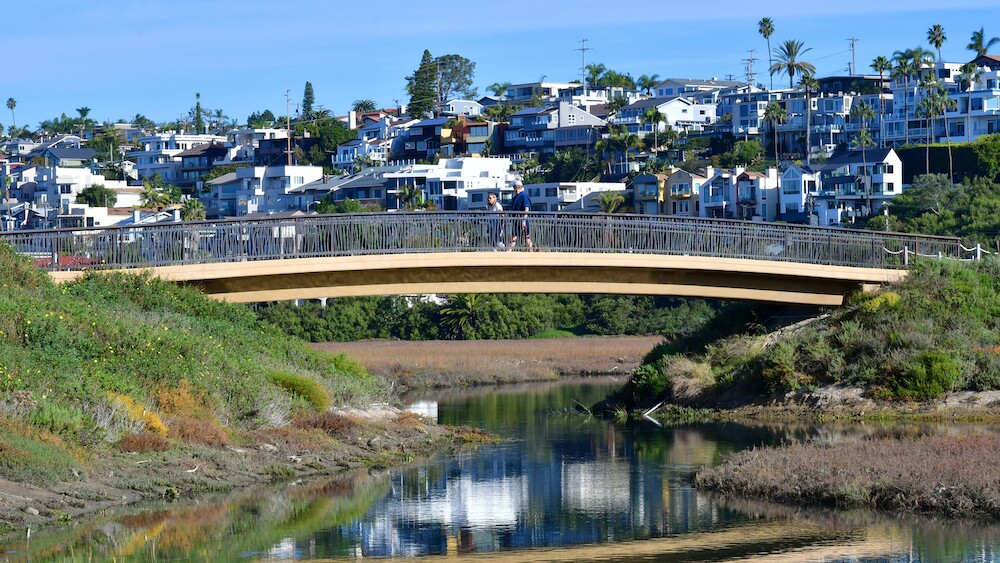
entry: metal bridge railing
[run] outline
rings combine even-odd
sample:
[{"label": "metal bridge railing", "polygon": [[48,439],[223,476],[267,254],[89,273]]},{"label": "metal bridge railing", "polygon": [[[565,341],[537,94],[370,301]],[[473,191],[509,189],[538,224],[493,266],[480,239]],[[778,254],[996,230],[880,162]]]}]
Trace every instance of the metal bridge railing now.
[{"label": "metal bridge railing", "polygon": [[[487,251],[509,243],[522,214],[499,216],[484,212],[407,212],[330,215],[244,221],[233,220],[151,224],[136,226],[3,232],[0,238],[31,258],[41,267],[56,270],[140,268],[175,265],[331,256],[437,252]],[[529,221],[534,247],[549,251],[708,256],[878,268],[907,268],[912,256],[936,256],[963,259],[980,258],[982,248],[965,249],[956,238],[753,222],[647,215],[606,215],[554,213],[530,213]]]}]

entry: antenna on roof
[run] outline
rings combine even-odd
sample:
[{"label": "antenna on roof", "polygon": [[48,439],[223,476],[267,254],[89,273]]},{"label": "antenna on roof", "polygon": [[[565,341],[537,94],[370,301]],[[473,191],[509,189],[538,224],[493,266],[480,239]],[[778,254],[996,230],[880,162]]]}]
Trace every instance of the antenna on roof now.
[{"label": "antenna on roof", "polygon": [[849,75],[853,76],[856,71],[855,48],[855,42],[860,39],[853,36],[847,39],[850,43],[851,54],[852,56]]},{"label": "antenna on roof", "polygon": [[583,87],[583,93],[587,92],[586,91],[586,66],[585,61],[586,51],[591,49],[585,46],[588,39],[580,39],[581,47],[576,49],[577,50],[581,51],[581,83]]},{"label": "antenna on roof", "polygon": [[753,69],[753,65],[757,59],[754,55],[755,53],[755,49],[751,49],[748,51],[749,57],[741,61],[745,63],[745,70],[747,83],[751,85],[756,82],[756,74]]}]

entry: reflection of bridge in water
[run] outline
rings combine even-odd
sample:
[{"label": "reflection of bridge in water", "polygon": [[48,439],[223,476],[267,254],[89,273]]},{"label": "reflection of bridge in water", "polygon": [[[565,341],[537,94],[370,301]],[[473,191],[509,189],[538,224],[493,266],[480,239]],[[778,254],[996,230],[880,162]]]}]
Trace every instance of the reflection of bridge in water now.
[{"label": "reflection of bridge in water", "polygon": [[914,255],[974,259],[982,252],[963,248],[956,238],[667,216],[530,214],[531,232],[538,252],[496,252],[514,230],[513,219],[479,212],[424,212],[312,216],[284,219],[171,223],[137,226],[0,233],[0,238],[31,257],[60,281],[74,279],[88,269],[121,270],[146,269],[165,279],[198,286],[207,293],[228,300],[246,302],[382,294],[515,292],[648,294],[828,305],[840,305],[846,293],[867,285],[901,280]]}]

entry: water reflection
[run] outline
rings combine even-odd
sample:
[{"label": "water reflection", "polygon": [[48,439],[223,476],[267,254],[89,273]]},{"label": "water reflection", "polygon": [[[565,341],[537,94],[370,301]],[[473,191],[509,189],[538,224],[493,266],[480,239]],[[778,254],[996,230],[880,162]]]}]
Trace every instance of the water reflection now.
[{"label": "water reflection", "polygon": [[0,559],[41,561],[51,559],[154,561],[171,560],[257,560],[352,559],[370,557],[421,557],[422,561],[490,554],[490,560],[587,561],[731,561],[751,559],[769,561],[992,561],[1000,545],[1000,527],[857,512],[800,509],[698,493],[693,487],[693,474],[700,466],[716,463],[730,452],[759,445],[809,441],[829,443],[875,437],[993,431],[991,426],[902,424],[774,425],[701,424],[662,429],[649,424],[622,426],[583,416],[573,406],[593,404],[621,382],[588,380],[569,384],[438,393],[411,398],[418,409],[444,424],[469,424],[506,437],[510,440],[389,473],[357,475],[257,491],[181,505],[153,505],[105,517],[0,548]]}]

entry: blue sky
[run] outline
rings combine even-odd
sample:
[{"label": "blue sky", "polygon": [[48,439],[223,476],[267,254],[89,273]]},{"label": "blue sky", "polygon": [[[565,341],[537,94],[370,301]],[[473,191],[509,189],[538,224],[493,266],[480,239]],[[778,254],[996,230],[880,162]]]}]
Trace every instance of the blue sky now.
[{"label": "blue sky", "polygon": [[[926,31],[932,24],[943,24],[948,38],[942,50],[944,60],[965,62],[970,33],[985,25],[987,36],[1000,36],[1000,4],[995,0],[908,0],[841,0],[830,2],[713,0],[700,2],[578,0],[571,2],[536,0],[408,2],[385,0],[368,3],[333,0],[89,0],[51,0],[43,4],[17,1],[3,7],[6,68],[0,83],[0,99],[16,98],[15,120],[32,128],[63,113],[75,117],[77,107],[91,107],[90,117],[102,121],[128,119],[139,112],[159,123],[187,114],[200,91],[203,105],[243,122],[251,112],[267,109],[283,116],[286,91],[290,91],[292,111],[301,100],[305,81],[313,83],[317,105],[343,115],[355,99],[373,99],[382,108],[406,102],[405,77],[418,66],[424,48],[436,56],[455,52],[476,62],[474,82],[482,95],[493,82],[569,81],[580,76],[582,39],[587,39],[586,60],[623,73],[698,78],[741,76],[748,49],[756,49],[758,80],[768,84],[766,44],[757,31],[757,21],[768,16],[776,23],[771,47],[786,39],[799,39],[812,49],[802,58],[816,65],[819,76],[846,72],[851,57],[848,38],[856,36],[856,65],[865,73],[872,58],[926,43]],[[0,123],[9,127],[12,114],[0,105]],[[774,86],[787,84],[787,77],[775,75]]]}]

